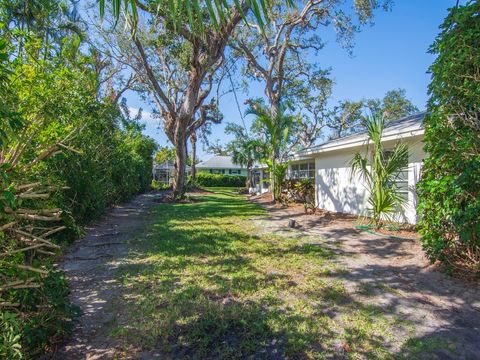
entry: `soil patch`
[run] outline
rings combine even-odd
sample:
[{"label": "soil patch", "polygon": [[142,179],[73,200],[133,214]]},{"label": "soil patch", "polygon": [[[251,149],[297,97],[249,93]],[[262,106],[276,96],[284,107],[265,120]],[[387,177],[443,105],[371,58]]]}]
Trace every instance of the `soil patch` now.
[{"label": "soil patch", "polygon": [[[330,275],[343,281],[350,295],[355,301],[371,303],[380,306],[393,315],[412,324],[412,340],[408,344],[415,349],[428,349],[429,358],[442,359],[475,359],[480,353],[480,287],[478,283],[469,283],[451,277],[441,272],[434,266],[430,265],[423,252],[417,235],[407,230],[401,234],[415,237],[407,238],[398,237],[399,232],[394,232],[395,237],[385,234],[364,231],[358,228],[357,217],[343,214],[323,213],[305,216],[302,205],[284,207],[274,204],[265,196],[251,198],[269,211],[270,219],[254,219],[266,232],[287,233],[290,237],[294,231],[300,236],[317,236],[318,244],[334,244],[339,250],[339,264],[346,270]],[[294,219],[299,226],[296,230],[287,228],[289,219]],[[415,359],[415,353],[403,348],[398,350],[398,355],[410,354]],[[407,334],[397,333],[396,338],[405,338]]]}]

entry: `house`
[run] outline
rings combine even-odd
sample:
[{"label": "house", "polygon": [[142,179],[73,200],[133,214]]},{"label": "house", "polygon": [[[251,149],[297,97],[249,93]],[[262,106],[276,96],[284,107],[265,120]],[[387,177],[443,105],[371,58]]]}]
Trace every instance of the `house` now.
[{"label": "house", "polygon": [[[174,173],[175,167],[174,161],[168,160],[160,164],[156,163],[153,164],[153,179],[161,183],[167,184],[171,185],[173,181],[174,177]],[[190,175],[191,171],[190,167],[187,165],[186,170],[187,176]]]},{"label": "house", "polygon": [[[367,207],[368,192],[363,179],[359,176],[352,176],[351,169],[349,163],[357,152],[365,154],[368,137],[365,132],[329,141],[320,145],[310,147],[297,152],[292,155],[287,175],[290,179],[307,178],[314,179],[316,192],[315,199],[318,208],[330,211],[360,215],[365,213]],[[398,182],[398,186],[406,200],[406,204],[396,220],[413,224],[417,222],[416,207],[416,185],[420,178],[422,162],[425,157],[423,146],[424,131],[423,124],[424,113],[419,113],[390,122],[385,128],[382,139],[386,151],[400,141],[406,143],[409,149],[408,164],[400,175]]]},{"label": "house", "polygon": [[212,174],[237,175],[247,176],[247,168],[233,163],[231,156],[214,156],[206,160],[201,162],[196,165],[197,172],[206,172]]}]

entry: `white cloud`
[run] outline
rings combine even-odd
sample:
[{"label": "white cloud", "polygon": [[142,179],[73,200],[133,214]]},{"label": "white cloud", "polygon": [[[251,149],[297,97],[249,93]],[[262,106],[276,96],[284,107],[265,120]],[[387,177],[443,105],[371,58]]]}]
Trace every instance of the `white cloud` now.
[{"label": "white cloud", "polygon": [[[150,112],[146,111],[147,110],[142,109],[141,119],[144,123],[154,125],[159,125],[160,123],[160,119]],[[138,112],[138,108],[129,107],[130,115],[134,118]]]}]

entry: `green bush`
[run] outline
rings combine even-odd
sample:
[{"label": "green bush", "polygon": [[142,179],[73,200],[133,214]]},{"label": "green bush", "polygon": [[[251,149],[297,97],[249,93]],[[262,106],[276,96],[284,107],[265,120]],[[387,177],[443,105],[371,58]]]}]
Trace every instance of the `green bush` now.
[{"label": "green bush", "polygon": [[154,190],[167,190],[172,189],[172,186],[169,184],[168,184],[154,180],[152,180],[151,187]]},{"label": "green bush", "polygon": [[422,172],[422,179],[418,185],[420,226],[423,246],[431,262],[440,261],[452,270],[466,271],[480,275],[480,124],[479,120],[480,96],[480,3],[475,1],[452,9],[441,27],[442,31],[431,48],[431,53],[438,55],[430,69],[432,80],[429,90],[431,96],[428,105],[428,114],[425,120],[425,149],[428,154]]},{"label": "green bush", "polygon": [[[195,182],[196,185],[202,187],[245,187],[246,181],[246,176],[234,175],[213,174],[205,173],[201,172],[197,174]],[[190,184],[191,180],[189,177],[188,181]]]},{"label": "green bush", "polygon": [[[135,118],[130,118],[124,103],[120,106],[108,98],[101,98],[98,92],[98,75],[95,69],[95,58],[82,55],[74,38],[62,38],[61,47],[44,52],[39,39],[29,32],[21,38],[23,48],[31,50],[17,57],[13,56],[14,48],[0,27],[0,150],[0,280],[0,358],[36,358],[50,348],[70,331],[78,310],[69,304],[67,283],[60,273],[53,269],[53,264],[61,251],[59,244],[69,242],[78,232],[75,223],[84,223],[96,218],[110,205],[130,198],[135,194],[149,189],[151,180],[152,156],[155,149],[154,140],[142,134],[142,127]],[[15,39],[22,37],[22,32],[15,32]],[[66,232],[62,225],[69,227]]]}]

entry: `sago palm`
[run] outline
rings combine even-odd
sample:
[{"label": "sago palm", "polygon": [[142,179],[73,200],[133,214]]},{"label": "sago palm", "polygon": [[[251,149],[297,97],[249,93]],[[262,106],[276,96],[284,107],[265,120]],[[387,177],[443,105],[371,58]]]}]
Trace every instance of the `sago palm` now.
[{"label": "sago palm", "polygon": [[382,142],[382,136],[385,126],[385,121],[383,117],[377,116],[373,116],[367,119],[367,132],[369,140],[366,154],[356,153],[354,157],[350,163],[353,174],[359,175],[364,179],[368,191],[369,191],[367,215],[371,217],[372,221],[376,228],[381,227],[384,220],[394,221],[394,215],[402,209],[405,203],[405,199],[401,195],[397,185],[400,175],[407,165],[408,153],[408,148],[406,144],[401,142],[397,143],[394,148],[386,152]]}]

